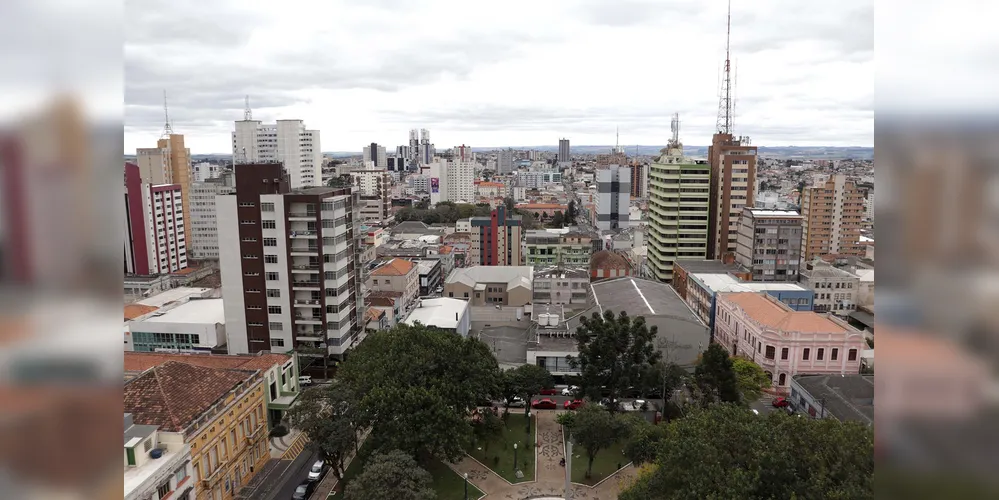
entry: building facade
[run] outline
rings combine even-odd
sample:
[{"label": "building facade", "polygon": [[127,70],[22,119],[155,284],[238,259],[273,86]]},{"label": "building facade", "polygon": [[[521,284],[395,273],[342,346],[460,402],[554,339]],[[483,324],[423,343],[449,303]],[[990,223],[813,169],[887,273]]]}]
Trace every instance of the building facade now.
[{"label": "building facade", "polygon": [[470,161],[440,160],[429,164],[429,188],[431,205],[446,201],[456,202],[472,202],[475,198],[475,187],[474,183],[475,177],[475,163]]},{"label": "building facade", "polygon": [[796,281],[801,260],[802,217],[796,212],[790,211],[763,210],[745,206],[741,217],[739,231],[736,242],[736,261],[744,267],[751,270],[753,281]]},{"label": "building facade", "polygon": [[859,373],[861,353],[866,345],[862,332],[855,329],[843,320],[830,315],[811,312],[795,312],[778,300],[763,293],[718,293],[714,340],[735,356],[743,356],[759,364],[771,379],[775,387],[787,390],[791,377],[800,374],[839,374],[846,375]]},{"label": "building facade", "polygon": [[124,273],[144,275],[171,273],[186,268],[188,256],[186,235],[188,230],[183,209],[183,192],[180,184],[151,184],[142,182],[137,164],[126,163],[124,167],[125,234],[124,251]]},{"label": "building facade", "polygon": [[564,138],[559,140],[559,146],[557,160],[560,163],[568,162],[571,161],[570,148],[570,141]]},{"label": "building facade", "polygon": [[[124,500],[167,500],[167,498],[189,500],[193,497],[195,485],[194,470],[191,464],[191,450],[189,445],[165,438],[160,440],[159,426],[135,424],[131,413],[125,413],[123,422],[124,494]],[[152,453],[158,454],[154,459]]]},{"label": "building facade", "polygon": [[803,218],[803,234],[801,244],[801,254],[804,261],[830,254],[849,255],[863,257],[867,249],[859,242],[864,209],[863,195],[854,182],[843,175],[836,175],[814,186],[805,188],[801,195],[801,214]]},{"label": "building facade", "polygon": [[631,196],[637,198],[646,198],[649,194],[649,182],[650,176],[648,164],[635,163],[631,165]]},{"label": "building facade", "polygon": [[506,207],[501,205],[493,210],[489,217],[470,217],[471,230],[470,235],[470,261],[467,265],[496,266],[519,266],[523,262],[521,241],[522,221],[521,216],[512,216],[507,214]]},{"label": "building facade", "polygon": [[438,288],[442,291],[444,275],[444,262],[439,259],[420,259],[414,261],[418,269],[419,289],[419,296],[424,297],[439,293]]},{"label": "building facade", "polygon": [[526,233],[524,247],[524,264],[538,267],[558,265],[566,267],[588,269],[593,249],[594,236],[584,233],[571,231],[564,233],[545,230],[531,230]]},{"label": "building facade", "polygon": [[361,200],[360,215],[362,221],[384,221],[390,218],[392,180],[388,171],[382,168],[351,171],[350,174]]},{"label": "building facade", "polygon": [[191,240],[189,240],[189,257],[194,260],[218,260],[219,255],[217,221],[215,202],[216,196],[233,194],[235,190],[235,176],[232,171],[222,173],[217,177],[210,178],[200,182],[193,182],[191,190]]},{"label": "building facade", "polygon": [[363,147],[362,159],[366,166],[370,162],[375,169],[387,169],[388,165],[386,150],[386,148],[375,143]]},{"label": "building facade", "polygon": [[597,196],[597,207],[596,228],[601,231],[612,231],[627,229],[630,223],[630,208],[631,180],[630,167],[621,165],[611,165],[596,170]]},{"label": "building facade", "polygon": [[398,258],[394,258],[380,266],[371,272],[367,285],[369,290],[380,292],[398,292],[402,294],[403,305],[407,306],[415,300],[419,293],[419,274],[417,266],[409,260]]},{"label": "building facade", "polygon": [[708,152],[709,162],[711,166],[710,189],[710,207],[708,253],[708,258],[721,260],[725,254],[735,254],[740,215],[744,207],[753,207],[756,172],[757,148],[750,145],[748,137],[735,138],[732,134],[719,132],[714,135]]},{"label": "building facade", "polygon": [[558,304],[580,308],[585,308],[588,304],[590,276],[586,268],[580,269],[569,269],[558,267],[537,268],[534,274],[533,294],[534,298],[533,304]]},{"label": "building facade", "polygon": [[[191,221],[189,199],[192,180],[192,170],[190,162],[190,150],[186,148],[184,134],[170,134],[158,140],[156,148],[145,148],[137,150],[137,161],[139,166],[142,182],[148,184],[175,184],[180,186],[183,216],[185,221]],[[184,233],[186,241],[191,241],[190,227],[186,227]]]},{"label": "building facade", "polygon": [[258,120],[243,120],[235,122],[235,130],[232,134],[233,158],[233,165],[276,162],[281,163],[287,171],[291,189],[296,189],[322,186],[322,167],[323,161],[319,130],[308,130],[302,120],[278,120],[273,124],[264,124]]},{"label": "building facade", "polygon": [[509,149],[504,149],[499,152],[498,155],[496,173],[500,175],[508,174],[514,171],[513,156],[513,151]]},{"label": "building facade", "polygon": [[697,161],[684,157],[681,143],[666,148],[660,158],[651,164],[648,201],[647,260],[648,271],[653,279],[668,283],[672,282],[674,262],[678,259],[706,258],[709,235],[710,202],[709,194],[711,171],[707,162]]},{"label": "building facade", "polygon": [[463,299],[468,300],[472,306],[508,306],[519,307],[529,303],[533,300],[532,291],[533,268],[529,266],[475,266],[466,268],[459,268],[452,271],[445,280],[444,289],[444,296],[448,298]]},{"label": "building facade", "polygon": [[821,313],[829,312],[839,316],[847,316],[856,310],[859,299],[860,285],[860,278],[856,275],[820,260],[807,262],[799,277],[799,282],[815,292],[814,310]]},{"label": "building facade", "polygon": [[253,353],[265,350],[284,352],[300,347],[317,348],[324,344],[329,356],[338,358],[363,337],[363,304],[358,247],[363,237],[359,228],[359,197],[349,188],[312,188],[290,191],[280,163],[239,165],[236,169],[236,194],[217,198],[221,269],[229,350],[231,354]]}]

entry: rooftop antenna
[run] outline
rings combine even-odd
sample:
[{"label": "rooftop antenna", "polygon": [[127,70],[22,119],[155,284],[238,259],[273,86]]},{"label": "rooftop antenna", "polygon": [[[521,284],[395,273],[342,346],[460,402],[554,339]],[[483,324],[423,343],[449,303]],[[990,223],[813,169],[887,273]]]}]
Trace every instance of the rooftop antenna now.
[{"label": "rooftop antenna", "polygon": [[613,152],[617,153],[620,151],[619,144],[619,127],[616,127],[616,136],[615,151]]},{"label": "rooftop antenna", "polygon": [[678,113],[674,113],[672,117],[671,124],[671,128],[672,136],[669,142],[669,148],[671,149],[679,147],[679,136],[680,122]]},{"label": "rooftop antenna", "polygon": [[246,95],[245,97],[244,120],[244,121],[248,121],[252,120],[252,111],[250,107],[249,96],[250,95]]},{"label": "rooftop antenna", "polygon": [[731,134],[732,128],[731,68],[730,59],[731,6],[731,0],[729,0],[728,4],[726,34],[726,44],[725,49],[726,55],[724,64],[718,114],[716,126],[717,132],[725,134]]},{"label": "rooftop antenna", "polygon": [[164,103],[165,123],[164,130],[162,136],[168,136],[174,133],[173,132],[169,117],[168,111],[167,98],[167,94],[166,90],[163,91]]}]

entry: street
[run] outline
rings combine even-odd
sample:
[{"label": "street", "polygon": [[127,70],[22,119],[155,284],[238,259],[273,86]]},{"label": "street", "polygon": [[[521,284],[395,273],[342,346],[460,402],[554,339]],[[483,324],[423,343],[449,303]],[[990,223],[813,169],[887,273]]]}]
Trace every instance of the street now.
[{"label": "street", "polygon": [[240,492],[240,497],[250,500],[287,500],[291,499],[297,486],[306,479],[311,466],[318,458],[318,453],[307,448],[293,461],[283,460],[279,461],[267,471],[264,477],[256,478]]},{"label": "street", "polygon": [[[565,402],[576,398],[558,395],[538,395],[533,397],[533,400],[538,400],[544,398],[553,399],[556,403],[559,410],[563,409]],[[632,407],[632,403],[636,398],[619,398],[623,410],[628,411],[636,411],[637,409]],[[648,408],[654,411],[656,402],[661,402],[661,399],[644,398],[644,400],[648,402]],[[500,402],[493,401],[495,407],[502,409],[504,405]],[[511,410],[518,407],[511,406]],[[558,391],[562,391],[560,387]]]}]

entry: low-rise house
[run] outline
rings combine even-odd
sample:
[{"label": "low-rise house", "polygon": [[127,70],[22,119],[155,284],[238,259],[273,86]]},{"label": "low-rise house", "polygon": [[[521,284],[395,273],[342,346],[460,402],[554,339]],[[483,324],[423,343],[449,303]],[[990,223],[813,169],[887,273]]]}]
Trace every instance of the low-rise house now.
[{"label": "low-rise house", "polygon": [[856,310],[858,303],[857,296],[860,289],[860,280],[855,274],[839,268],[820,259],[816,259],[806,265],[800,272],[799,282],[815,291],[814,312],[830,312],[839,316],[847,316]]},{"label": "low-rise house", "polygon": [[474,266],[466,268],[455,269],[447,278],[444,285],[444,296],[450,298],[464,299],[469,301],[472,306],[494,305],[519,307],[532,302],[533,298],[532,290],[533,266]]},{"label": "low-rise house", "polygon": [[419,296],[424,297],[437,293],[438,288],[443,288],[443,265],[440,259],[421,259],[413,261],[417,265],[419,284]]},{"label": "low-rise house", "polygon": [[617,252],[610,250],[602,250],[591,255],[590,272],[591,279],[594,280],[623,277],[633,275],[633,270],[627,258]]},{"label": "low-rise house", "polygon": [[788,389],[790,377],[801,374],[858,374],[860,369],[862,351],[866,346],[863,333],[850,326],[846,321],[832,315],[806,311],[795,311],[775,298],[763,293],[738,292],[717,294],[717,304],[714,340],[735,356],[744,356],[759,364],[772,380],[776,388]]},{"label": "low-rise house", "polygon": [[383,310],[386,314],[386,321],[390,328],[396,325],[402,317],[405,312],[405,306],[402,301],[402,296],[401,292],[370,292],[365,298],[365,305],[370,309],[378,309]]},{"label": "low-rise house", "polygon": [[[682,283],[686,290],[680,295],[695,313],[713,330],[715,322],[716,300],[718,293],[733,292],[763,292],[782,302],[795,311],[811,311],[813,307],[814,292],[796,283],[766,282],[749,282],[740,280],[730,274],[710,273],[686,274],[686,278]],[[674,282],[674,289],[681,284]]]},{"label": "low-rise house", "polygon": [[534,304],[558,304],[582,308],[589,307],[589,289],[590,276],[586,269],[572,269],[560,267],[547,267],[545,268],[536,268],[534,275],[533,290]]},{"label": "low-rise house", "polygon": [[404,305],[410,304],[418,296],[419,290],[418,268],[413,262],[404,259],[394,258],[373,270],[370,274],[367,286],[370,291],[386,291],[401,292]]},{"label": "low-rise house", "polygon": [[191,450],[189,445],[176,440],[160,439],[158,425],[139,425],[134,423],[132,415],[125,412],[123,423],[124,433],[124,500],[142,500],[191,499],[195,485],[194,471],[191,465]]}]

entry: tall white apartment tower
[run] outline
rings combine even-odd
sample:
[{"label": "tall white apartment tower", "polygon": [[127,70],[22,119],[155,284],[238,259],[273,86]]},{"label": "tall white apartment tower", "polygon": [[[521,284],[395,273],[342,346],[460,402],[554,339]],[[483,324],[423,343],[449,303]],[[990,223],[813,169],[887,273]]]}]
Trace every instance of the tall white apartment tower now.
[{"label": "tall white apartment tower", "polygon": [[386,151],[386,148],[376,143],[372,143],[369,145],[363,147],[363,161],[373,163],[374,167],[379,168],[387,168],[388,163]]},{"label": "tall white apartment tower", "polygon": [[258,120],[243,120],[235,122],[235,130],[232,135],[233,155],[233,164],[281,162],[288,173],[291,189],[297,189],[322,186],[322,154],[319,130],[308,130],[302,120],[277,120],[275,124],[264,124]]},{"label": "tall white apartment tower", "polygon": [[597,169],[596,173],[597,191],[597,229],[603,231],[628,229],[630,216],[631,172],[630,166],[611,165],[604,168]]},{"label": "tall white apartment tower", "polygon": [[475,187],[474,183],[475,175],[474,162],[453,160],[449,161],[439,160],[429,165],[430,179],[430,201],[432,205],[443,201],[460,202],[470,202],[475,199]]}]

